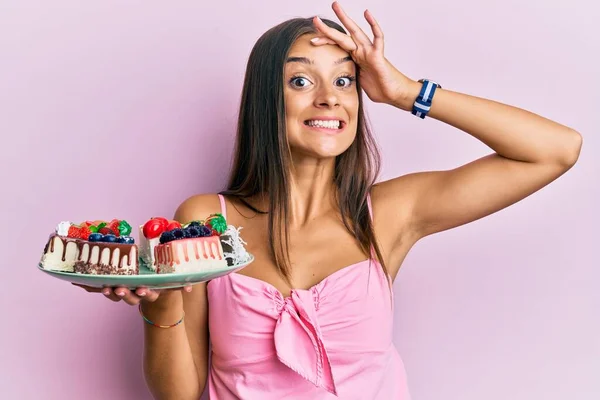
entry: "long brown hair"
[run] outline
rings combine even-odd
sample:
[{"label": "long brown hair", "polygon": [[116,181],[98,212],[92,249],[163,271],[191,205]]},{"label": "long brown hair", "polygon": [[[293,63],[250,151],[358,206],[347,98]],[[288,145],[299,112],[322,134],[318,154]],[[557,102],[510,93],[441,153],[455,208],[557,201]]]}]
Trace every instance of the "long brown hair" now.
[{"label": "long brown hair", "polygon": [[[235,197],[256,212],[265,213],[245,201],[252,196],[268,194],[269,203],[268,212],[269,240],[272,256],[281,274],[290,283],[290,263],[288,249],[289,235],[288,226],[290,174],[292,164],[286,132],[284,94],[284,68],[289,51],[296,39],[305,34],[316,33],[311,18],[295,18],[284,22],[265,32],[254,45],[248,60],[240,105],[234,161],[227,189],[221,194]],[[365,254],[369,254],[372,245],[385,273],[387,272],[374,232],[368,210],[367,195],[379,173],[380,167],[380,154],[367,123],[363,107],[362,92],[357,79],[357,87],[359,100],[357,132],[354,141],[344,153],[336,157],[334,181],[339,209],[344,225],[360,244]],[[344,28],[331,20],[322,19],[327,25],[345,34]],[[357,78],[360,72],[357,68]]]}]

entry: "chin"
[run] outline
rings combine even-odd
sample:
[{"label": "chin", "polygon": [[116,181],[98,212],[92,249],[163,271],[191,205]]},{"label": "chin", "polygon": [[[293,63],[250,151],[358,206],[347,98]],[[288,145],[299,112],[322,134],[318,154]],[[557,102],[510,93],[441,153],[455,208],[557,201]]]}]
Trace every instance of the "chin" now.
[{"label": "chin", "polygon": [[351,144],[351,142],[343,145],[341,143],[331,146],[291,146],[291,151],[293,156],[304,158],[311,158],[321,160],[334,159],[340,155],[347,151]]},{"label": "chin", "polygon": [[338,134],[325,134],[308,131],[298,132],[289,136],[289,144],[293,154],[295,153],[301,156],[325,159],[330,158],[334,158],[344,153],[352,144],[356,135],[352,134],[350,130],[346,129],[345,131]]}]

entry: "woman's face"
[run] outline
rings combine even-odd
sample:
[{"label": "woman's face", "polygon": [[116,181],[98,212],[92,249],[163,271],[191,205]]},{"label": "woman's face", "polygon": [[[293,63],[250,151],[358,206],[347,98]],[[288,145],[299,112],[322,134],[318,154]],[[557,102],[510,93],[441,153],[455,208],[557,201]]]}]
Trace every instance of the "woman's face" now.
[{"label": "woman's face", "polygon": [[287,135],[292,154],[302,155],[319,158],[326,158],[338,156],[346,150],[354,140],[357,129],[357,118],[359,103],[355,80],[356,76],[356,68],[348,53],[335,45],[313,46],[309,40],[317,35],[303,35],[295,42],[290,50],[284,73],[284,91]]}]

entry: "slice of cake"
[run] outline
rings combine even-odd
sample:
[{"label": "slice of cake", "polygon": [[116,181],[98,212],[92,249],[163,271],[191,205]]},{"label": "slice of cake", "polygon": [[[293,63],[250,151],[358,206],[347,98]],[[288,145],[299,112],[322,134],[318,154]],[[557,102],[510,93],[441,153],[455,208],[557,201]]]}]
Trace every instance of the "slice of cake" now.
[{"label": "slice of cake", "polygon": [[63,221],[57,227],[55,233],[51,235],[45,247],[40,263],[41,267],[48,270],[85,274],[122,275],[133,275],[139,273],[138,260],[138,250],[132,237],[128,236],[131,232],[131,227],[126,221],[115,219],[109,222],[101,221],[87,221],[78,225]]},{"label": "slice of cake", "polygon": [[161,233],[158,244],[154,249],[154,253],[156,272],[160,274],[167,273],[184,273],[222,269],[228,266],[223,250],[220,237],[227,229],[225,218],[220,214],[213,214],[203,221],[193,221],[183,226],[171,225],[169,229]]},{"label": "slice of cake", "polygon": [[140,254],[139,257],[140,265],[156,272],[156,266],[154,256],[154,249],[159,243],[159,236],[150,238],[145,236],[143,230],[143,226],[139,226],[139,243],[138,245]]},{"label": "slice of cake", "polygon": [[140,261],[143,266],[156,272],[157,268],[154,255],[154,248],[159,244],[160,237],[163,232],[182,227],[179,222],[172,220],[168,220],[163,217],[153,217],[144,224],[139,227],[139,241]]},{"label": "slice of cake", "polygon": [[74,266],[78,259],[80,252],[81,241],[78,239],[70,238],[56,234],[51,234],[44,249],[40,264],[44,269],[65,272],[74,272]]}]

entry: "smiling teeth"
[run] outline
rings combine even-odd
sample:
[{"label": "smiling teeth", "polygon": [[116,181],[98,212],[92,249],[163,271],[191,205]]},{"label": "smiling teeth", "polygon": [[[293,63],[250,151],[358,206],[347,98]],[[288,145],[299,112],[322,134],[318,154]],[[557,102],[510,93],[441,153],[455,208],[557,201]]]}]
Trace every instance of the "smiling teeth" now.
[{"label": "smiling teeth", "polygon": [[340,121],[338,120],[330,120],[326,121],[318,120],[309,120],[307,124],[310,126],[314,127],[318,127],[332,129],[339,129],[340,125]]}]

